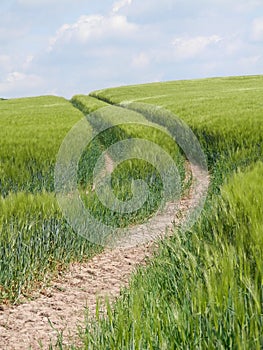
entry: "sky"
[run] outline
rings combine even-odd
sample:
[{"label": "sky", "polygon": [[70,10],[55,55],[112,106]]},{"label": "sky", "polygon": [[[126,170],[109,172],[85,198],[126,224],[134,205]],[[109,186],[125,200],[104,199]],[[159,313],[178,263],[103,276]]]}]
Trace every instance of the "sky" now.
[{"label": "sky", "polygon": [[7,98],[53,94],[69,98],[76,94],[85,94],[97,89],[133,84],[173,80],[223,76],[263,74],[263,0],[110,0],[0,0],[0,97]]}]

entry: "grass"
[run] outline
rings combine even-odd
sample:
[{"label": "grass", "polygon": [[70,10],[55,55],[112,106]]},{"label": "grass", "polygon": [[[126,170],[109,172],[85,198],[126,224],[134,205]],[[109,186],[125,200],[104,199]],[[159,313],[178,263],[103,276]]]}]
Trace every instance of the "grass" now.
[{"label": "grass", "polygon": [[[62,98],[46,97],[0,101],[0,125],[1,147],[0,188],[2,196],[0,200],[0,302],[15,301],[22,295],[28,295],[37,282],[42,282],[50,272],[63,268],[72,260],[84,260],[102,249],[88,243],[84,238],[75,234],[63,218],[54,196],[53,171],[57,152],[62,141],[71,127],[85,115],[92,131],[96,133],[103,125],[109,127],[88,144],[80,160],[78,170],[78,186],[86,206],[98,217],[103,217],[104,222],[119,225],[139,222],[151,215],[159,204],[162,185],[159,172],[148,163],[137,160],[122,161],[112,175],[112,189],[118,199],[123,202],[132,198],[131,183],[133,179],[144,179],[149,186],[152,199],[139,211],[125,221],[124,217],[103,207],[94,194],[84,195],[92,186],[92,169],[102,152],[117,142],[134,137],[143,138],[158,145],[167,151],[179,167],[180,175],[184,176],[182,150],[173,147],[172,139],[162,132],[169,121],[168,113],[153,113],[150,104],[163,107],[177,115],[191,127],[201,144],[207,158],[211,179],[211,184],[205,207],[201,217],[191,230],[186,233],[176,229],[173,237],[160,243],[159,251],[146,268],[141,268],[113,306],[107,305],[107,315],[93,319],[87,315],[86,327],[79,334],[83,349],[183,349],[189,348],[212,349],[261,349],[263,345],[262,331],[263,325],[263,259],[262,222],[263,134],[262,103],[263,75],[148,84],[95,91],[90,96],[78,95],[73,97],[71,103]],[[107,108],[97,113],[97,108],[113,105],[107,113]],[[137,148],[130,147],[127,151],[127,157]],[[137,125],[142,121],[148,126]],[[122,102],[122,107],[114,106]],[[126,125],[132,119],[134,123]]]},{"label": "grass", "polygon": [[99,108],[103,108],[108,106],[108,103],[104,102],[90,96],[84,95],[76,95],[72,97],[71,102],[76,108],[83,112],[84,115],[86,115],[90,114],[95,111],[99,109]]},{"label": "grass", "polygon": [[[189,349],[195,348],[204,349],[261,349],[263,344],[262,329],[263,325],[262,308],[263,299],[262,280],[263,276],[262,221],[262,207],[254,204],[262,200],[262,187],[259,181],[263,175],[263,164],[260,162],[245,172],[235,175],[221,190],[221,195],[211,199],[212,209],[207,212],[191,232],[186,233],[176,232],[172,238],[161,243],[159,253],[147,268],[141,268],[131,281],[129,288],[122,291],[122,295],[113,307],[108,306],[106,318],[98,316],[96,320],[87,320],[86,328],[80,335],[85,349]],[[248,227],[248,222],[254,223]]]},{"label": "grass", "polygon": [[93,245],[83,238],[75,234],[62,216],[55,197],[54,190],[53,170],[60,145],[65,136],[74,124],[84,116],[63,98],[48,96],[33,98],[27,98],[1,101],[0,108],[0,138],[1,142],[0,155],[0,189],[1,193],[0,200],[0,303],[19,302],[19,298],[23,296],[30,296],[31,291],[45,282],[57,271],[65,268],[72,261],[83,261],[102,249]]},{"label": "grass", "polygon": [[[108,152],[114,161],[118,161],[119,154],[123,152],[123,157],[130,160],[120,162],[120,163],[112,175],[111,184],[115,195],[121,202],[131,200],[133,194],[131,188],[131,181],[141,179],[146,183],[150,194],[149,198],[141,208],[130,214],[123,215],[116,212],[113,215],[111,211],[103,206],[96,195],[86,196],[85,193],[86,189],[91,190],[93,170],[98,159],[102,152],[109,149],[112,145],[125,140],[133,138],[151,142],[160,147],[168,154],[178,169],[180,177],[183,181],[185,175],[184,162],[184,158],[181,154],[174,140],[165,129],[160,127],[159,124],[150,122],[140,113],[130,110],[123,110],[123,108],[109,106],[89,115],[87,117],[94,130],[105,128],[105,131],[99,133],[92,144],[88,145],[79,163],[79,171],[80,187],[82,190],[82,197],[88,209],[93,207],[100,208],[94,212],[94,217],[101,218],[105,222],[109,222],[118,227],[125,227],[130,223],[142,222],[146,220],[159,208],[163,189],[160,171],[169,173],[171,165],[164,161],[162,165],[158,170],[156,165],[161,161],[155,149],[144,151],[144,145],[140,146],[130,143],[126,146],[122,143],[117,152]],[[84,113],[89,109],[91,97],[79,95],[72,98],[75,105]],[[148,157],[152,160],[152,164],[144,159],[146,152]],[[92,106],[96,104],[92,101]]]},{"label": "grass", "polygon": [[[263,155],[262,148],[263,106],[261,100],[263,85],[263,76],[256,77],[242,77],[148,84],[144,85],[110,89],[93,92],[91,96],[112,104],[124,102],[129,109],[138,110],[138,102],[160,105],[172,111],[189,124],[197,136],[207,155],[211,178],[211,184],[206,205],[201,218],[189,232],[175,231],[174,236],[160,243],[159,253],[149,262],[148,268],[141,268],[132,279],[128,289],[123,290],[120,297],[113,306],[107,305],[107,316],[94,318],[87,316],[86,327],[80,331],[79,338],[83,345],[77,348],[94,349],[209,349],[213,348],[226,349],[261,349],[263,345],[262,329],[263,325],[263,280],[262,201]],[[149,114],[148,118],[152,122],[163,124],[161,120],[157,120],[154,115]]]},{"label": "grass", "polygon": [[[91,93],[91,96],[98,98],[113,104],[117,104],[124,101],[128,101],[158,105],[164,107],[172,112],[187,123],[199,139],[202,145],[207,151],[208,159],[212,164],[223,151],[228,155],[230,152],[235,154],[238,150],[243,153],[247,151],[262,156],[262,136],[263,132],[262,113],[263,106],[261,97],[263,89],[263,75],[257,76],[219,78],[161,83],[148,84],[136,86],[131,86],[102,90]],[[240,156],[242,158],[249,158],[250,154]]]},{"label": "grass", "polygon": [[[86,260],[101,250],[101,246],[89,243],[84,232],[80,235],[72,229],[63,216],[56,199],[54,191],[54,170],[57,154],[63,140],[72,126],[83,118],[85,104],[93,111],[105,104],[91,97],[81,98],[81,104],[78,97],[72,99],[73,105],[83,109],[79,110],[63,98],[47,96],[46,97],[30,98],[2,101],[0,107],[1,140],[2,144],[0,152],[1,168],[0,226],[1,230],[0,241],[0,303],[17,302],[23,296],[30,296],[30,292],[38,285],[45,282],[57,271],[66,268],[70,262]],[[150,195],[139,209],[128,215],[106,208],[100,201],[96,193],[91,191],[93,184],[93,169],[102,151],[118,141],[124,140],[128,137],[143,137],[164,147],[179,165],[181,176],[184,176],[183,159],[171,138],[158,129],[150,129],[144,126],[140,128],[134,124],[129,126],[113,127],[117,116],[121,122],[123,115],[134,121],[144,119],[140,114],[131,111],[129,116],[120,108],[110,109],[102,114],[97,112],[92,114],[87,121],[90,132],[95,131],[100,117],[100,125],[106,123],[111,129],[99,134],[86,148],[78,164],[78,187],[83,202],[94,218],[112,227],[122,227],[144,221],[160,207],[163,189],[160,174],[151,164],[141,160],[122,161],[114,172],[111,181],[113,192],[119,202],[132,200],[133,196],[131,185],[133,180],[142,179],[147,183]]]},{"label": "grass", "polygon": [[76,122],[82,118],[82,114],[71,105],[68,101],[63,98],[48,96],[17,99],[2,101],[0,105],[0,155],[1,159],[0,170],[0,192],[2,196],[6,196],[10,192],[21,192],[21,191],[33,193],[40,192],[44,189],[48,191],[54,191],[53,178],[53,170],[58,150],[62,141],[67,133]]},{"label": "grass", "polygon": [[0,303],[18,302],[21,297],[30,297],[30,292],[45,283],[48,283],[53,274],[65,269],[71,261],[84,261],[100,251],[101,249],[93,245],[82,237],[74,233],[63,217],[57,204],[54,194],[44,193],[40,194],[26,194],[21,192],[16,194],[11,194],[4,199],[0,199],[0,213],[1,211],[0,224],[1,233],[0,242],[1,247],[0,254]]}]

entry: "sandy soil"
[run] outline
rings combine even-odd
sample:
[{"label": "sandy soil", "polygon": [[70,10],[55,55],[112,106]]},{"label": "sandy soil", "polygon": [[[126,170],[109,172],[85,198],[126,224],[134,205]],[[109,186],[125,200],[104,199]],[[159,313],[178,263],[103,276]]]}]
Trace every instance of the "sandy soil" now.
[{"label": "sandy soil", "polygon": [[138,226],[130,230],[129,238],[120,240],[114,248],[108,248],[85,264],[72,264],[67,272],[60,278],[52,282],[51,286],[42,291],[36,299],[17,306],[5,307],[0,307],[0,350],[37,349],[48,349],[50,343],[56,344],[57,331],[62,331],[66,342],[72,341],[76,335],[77,326],[83,324],[84,318],[84,310],[88,307],[92,315],[96,309],[96,298],[108,296],[113,300],[119,295],[121,288],[127,285],[130,277],[138,265],[142,265],[153,253],[156,239],[172,232],[172,228],[186,219],[190,209],[194,207],[201,197],[205,196],[204,189],[208,186],[209,178],[197,168],[191,167],[194,181],[187,197],[181,199],[179,203],[169,203],[164,212],[160,213],[146,224]]}]

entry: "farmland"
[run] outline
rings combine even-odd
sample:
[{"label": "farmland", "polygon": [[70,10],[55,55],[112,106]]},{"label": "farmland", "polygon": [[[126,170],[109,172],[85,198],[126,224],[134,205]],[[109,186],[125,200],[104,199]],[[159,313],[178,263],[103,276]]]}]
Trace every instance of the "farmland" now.
[{"label": "farmland", "polygon": [[113,307],[108,306],[107,315],[104,319],[98,318],[90,321],[80,335],[84,349],[102,348],[109,349],[174,349],[196,348],[207,349],[213,348],[230,349],[262,349],[262,208],[259,204],[262,200],[262,163],[259,163],[246,172],[237,175],[222,187],[220,200],[213,197],[214,208],[205,215],[192,231],[184,234],[176,233],[172,239],[162,242],[158,254],[146,269],[141,269],[131,281],[129,289],[124,290],[121,297]]},{"label": "farmland", "polygon": [[[102,250],[100,245],[91,243],[72,229],[64,217],[55,196],[54,172],[56,159],[61,143],[71,128],[83,118],[83,113],[95,110],[107,104],[90,97],[84,99],[89,108],[82,112],[67,100],[57,97],[48,96],[2,101],[0,106],[1,140],[1,175],[0,188],[1,192],[0,205],[1,210],[0,219],[1,230],[0,245],[0,301],[5,303],[12,302],[19,303],[20,299],[29,296],[32,290],[46,283],[53,275],[66,268],[71,261],[86,261],[94,254]],[[149,184],[150,198],[137,212],[125,216],[104,207],[92,190],[93,182],[93,169],[101,152],[115,142],[124,139],[129,135],[139,135],[158,144],[161,131],[149,132],[146,127],[136,128],[136,125],[125,129],[115,128],[100,134],[87,147],[80,160],[78,168],[78,178],[79,190],[86,207],[96,219],[100,219],[114,227],[125,227],[133,223],[145,221],[158,207],[160,202],[162,186],[160,177],[153,167],[138,160],[123,162],[114,173],[112,179],[114,191],[120,200],[126,200],[132,195],[130,183],[133,178],[143,179]],[[183,160],[178,148],[173,148],[172,140],[167,137],[161,141],[179,165],[181,175],[184,176]],[[133,120],[143,118],[138,114],[131,111],[128,117]],[[109,123],[116,113],[106,112]],[[87,127],[92,131],[93,127],[86,119]],[[96,115],[97,121],[100,115]]]},{"label": "farmland", "polygon": [[[99,124],[114,125],[119,111],[125,109],[125,117],[135,123],[128,126],[123,118],[123,124],[102,133],[86,148],[79,163],[78,182],[80,192],[85,205],[97,218],[102,217],[104,222],[119,226],[133,225],[150,217],[159,205],[162,188],[161,179],[156,169],[140,160],[125,161],[113,172],[112,183],[116,195],[122,202],[131,198],[131,179],[143,179],[149,186],[151,197],[140,210],[125,217],[104,208],[92,190],[92,169],[102,152],[116,142],[132,137],[143,138],[164,148],[178,166],[180,175],[184,179],[184,156],[178,147],[173,147],[171,138],[161,132],[167,121],[155,113],[139,113],[143,111],[151,111],[150,105],[163,107],[184,121],[196,135],[206,155],[211,181],[205,207],[200,218],[189,231],[175,230],[173,236],[160,242],[158,251],[147,267],[140,268],[115,304],[107,306],[107,314],[103,317],[98,313],[95,319],[87,319],[86,327],[79,333],[79,341],[84,349],[162,349],[209,348],[261,349],[263,345],[262,331],[263,327],[263,221],[262,190],[263,168],[263,76],[249,76],[147,84],[94,91],[89,95],[76,95],[69,101],[62,98],[49,96],[34,98],[0,101],[0,160],[0,225],[1,229],[0,246],[0,303],[17,302],[21,296],[26,296],[53,273],[65,268],[71,261],[83,261],[102,250],[101,246],[89,243],[85,238],[75,233],[63,216],[56,200],[54,184],[54,171],[57,153],[64,138],[71,128],[86,115],[89,129],[94,131]],[[109,105],[114,113],[96,113]],[[161,126],[153,132],[151,127]],[[146,126],[135,124],[143,121]],[[90,117],[90,113],[94,113],[95,118]]]},{"label": "farmland", "polygon": [[1,302],[16,301],[28,292],[36,287],[37,283],[43,283],[49,272],[63,268],[73,259],[82,259],[93,254],[95,248],[85,240],[75,235],[62,217],[54,195],[53,172],[57,152],[64,137],[71,127],[81,118],[82,114],[73,108],[71,104],[62,98],[48,96],[46,97],[30,98],[1,101],[0,110],[1,138],[1,163],[0,167],[1,179],[0,189],[1,193],[0,206],[1,210],[0,219],[1,232],[0,243],[0,298]]},{"label": "farmland", "polygon": [[262,166],[263,156],[262,144],[263,132],[263,106],[262,102],[263,78],[259,77],[240,77],[150,84],[110,89],[94,92],[92,96],[111,104],[129,101],[128,108],[136,109],[138,102],[160,105],[170,110],[187,122],[197,136],[207,156],[212,181],[205,209],[202,216],[189,232],[176,231],[173,237],[160,243],[160,250],[147,268],[142,268],[134,277],[113,308],[109,306],[105,317],[87,321],[87,326],[80,335],[84,348],[91,349],[163,349],[208,348],[261,349],[263,344],[262,332],[263,286],[263,252],[262,229],[263,225],[262,186],[263,170]]}]

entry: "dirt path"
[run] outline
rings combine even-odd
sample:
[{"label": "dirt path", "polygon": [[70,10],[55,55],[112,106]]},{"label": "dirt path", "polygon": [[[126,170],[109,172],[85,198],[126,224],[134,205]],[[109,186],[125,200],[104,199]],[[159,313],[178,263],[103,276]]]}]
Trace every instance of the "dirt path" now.
[{"label": "dirt path", "polygon": [[87,306],[92,314],[95,310],[96,304],[96,297],[108,295],[113,298],[118,296],[121,288],[127,284],[132,273],[138,265],[144,264],[146,259],[152,255],[155,240],[172,229],[174,224],[181,223],[187,215],[189,209],[193,208],[203,194],[203,189],[207,187],[209,180],[207,176],[197,168],[192,167],[192,173],[194,181],[188,196],[181,199],[179,203],[169,203],[164,211],[153,218],[148,224],[137,226],[130,231],[129,238],[121,240],[117,246],[112,249],[108,248],[85,264],[72,264],[68,272],[62,278],[53,281],[51,286],[43,291],[36,300],[17,306],[10,307],[0,310],[0,350],[7,350],[30,349],[48,349],[49,343],[56,344],[57,332],[51,327],[50,321],[58,331],[63,331],[67,342],[75,338],[77,326],[83,324],[84,318],[84,310]]}]

